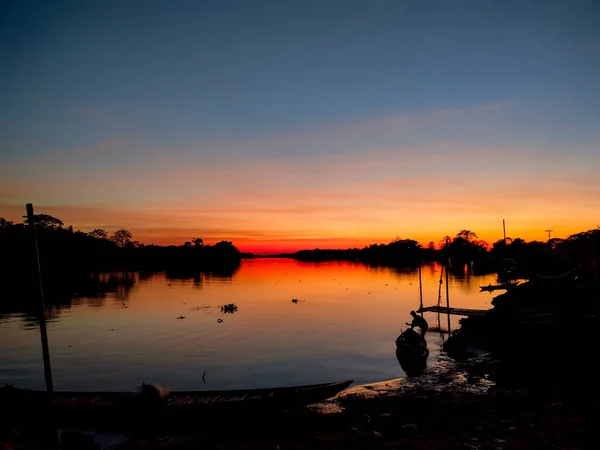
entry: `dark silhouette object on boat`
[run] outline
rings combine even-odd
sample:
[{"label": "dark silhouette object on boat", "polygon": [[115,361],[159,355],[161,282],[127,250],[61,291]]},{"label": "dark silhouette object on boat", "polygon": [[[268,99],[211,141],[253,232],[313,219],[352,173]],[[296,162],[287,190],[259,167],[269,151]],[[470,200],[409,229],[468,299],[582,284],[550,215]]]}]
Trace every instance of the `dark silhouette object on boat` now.
[{"label": "dark silhouette object on boat", "polygon": [[401,333],[396,340],[396,356],[405,373],[409,376],[421,374],[426,367],[426,363],[429,352],[426,340],[418,332],[410,327]]},{"label": "dark silhouette object on boat", "polygon": [[413,318],[412,322],[410,323],[406,323],[406,325],[409,325],[413,330],[415,326],[421,329],[421,336],[424,340],[425,335],[428,330],[428,323],[424,318],[424,317],[418,315],[415,311],[411,311],[410,314]]}]

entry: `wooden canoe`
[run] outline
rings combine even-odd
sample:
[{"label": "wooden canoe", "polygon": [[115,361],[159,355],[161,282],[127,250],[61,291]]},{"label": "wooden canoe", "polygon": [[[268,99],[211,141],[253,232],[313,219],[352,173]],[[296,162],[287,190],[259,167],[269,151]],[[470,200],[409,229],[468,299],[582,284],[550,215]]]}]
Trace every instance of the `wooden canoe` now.
[{"label": "wooden canoe", "polygon": [[210,417],[257,414],[295,408],[318,402],[334,396],[351,385],[353,379],[336,382],[308,385],[262,389],[203,391],[173,391],[164,399],[149,398],[138,393],[120,392],[54,392],[51,397],[44,391],[23,390],[10,387],[0,389],[0,408],[15,413],[20,412],[25,415],[34,410],[40,412],[44,410],[58,422],[72,425],[107,424],[105,423],[122,424],[131,422],[133,416],[138,420],[151,417],[153,421],[168,421],[182,423],[188,420]]},{"label": "wooden canoe", "polygon": [[480,286],[480,290],[483,291],[491,291],[489,292],[496,290],[507,290],[517,286],[520,283],[516,282],[518,283],[507,283],[496,285]]}]

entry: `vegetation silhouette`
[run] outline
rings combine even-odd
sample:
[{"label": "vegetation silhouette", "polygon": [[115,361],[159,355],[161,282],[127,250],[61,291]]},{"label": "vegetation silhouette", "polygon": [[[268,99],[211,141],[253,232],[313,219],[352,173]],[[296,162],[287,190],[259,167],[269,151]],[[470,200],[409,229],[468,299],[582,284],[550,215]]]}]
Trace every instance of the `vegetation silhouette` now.
[{"label": "vegetation silhouette", "polygon": [[460,230],[453,238],[446,236],[440,240],[437,246],[432,241],[424,248],[416,240],[398,238],[388,244],[374,244],[361,248],[326,250],[321,249],[305,250],[285,255],[299,260],[317,262],[339,260],[365,263],[371,265],[382,265],[400,268],[414,266],[424,262],[436,261],[445,264],[449,262],[450,270],[461,274],[467,264],[474,274],[498,273],[500,279],[521,278],[529,278],[538,273],[557,273],[571,268],[583,258],[593,258],[595,246],[600,238],[600,227],[571,235],[566,239],[552,239],[546,242],[534,241],[528,242],[520,238],[501,239],[490,245],[481,239],[472,230]]},{"label": "vegetation silhouette", "polygon": [[[84,272],[157,270],[178,269],[182,268],[231,272],[239,266],[242,253],[229,241],[222,241],[212,245],[204,245],[203,239],[194,239],[179,246],[144,245],[132,239],[132,233],[125,229],[118,230],[111,235],[101,228],[88,233],[73,230],[72,226],[65,228],[61,220],[45,214],[37,214],[35,219],[42,266],[44,272]],[[0,243],[2,276],[28,273],[32,265],[33,244],[26,218],[23,223],[15,224],[0,218]]]},{"label": "vegetation silhouette", "polygon": [[[87,233],[65,226],[63,221],[47,214],[38,214],[34,216],[44,286],[49,308],[70,304],[72,298],[85,293],[93,297],[125,287],[129,278],[122,276],[118,282],[114,279],[103,280],[98,274],[108,272],[127,273],[134,272],[149,273],[166,270],[169,278],[194,278],[199,286],[203,273],[230,279],[239,266],[243,254],[229,241],[222,241],[212,245],[205,245],[202,239],[196,238],[179,246],[145,245],[134,240],[131,232],[125,229],[118,230],[111,235],[104,230],[99,228]],[[0,312],[14,312],[33,313],[39,297],[35,251],[30,228],[26,216],[22,223],[13,223],[0,217],[0,279],[6,299],[0,305]]]}]

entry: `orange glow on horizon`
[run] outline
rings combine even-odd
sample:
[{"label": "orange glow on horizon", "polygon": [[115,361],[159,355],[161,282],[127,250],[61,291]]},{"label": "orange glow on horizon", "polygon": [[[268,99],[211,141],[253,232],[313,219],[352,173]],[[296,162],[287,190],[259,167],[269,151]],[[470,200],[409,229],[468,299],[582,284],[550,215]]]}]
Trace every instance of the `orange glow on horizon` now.
[{"label": "orange glow on horizon", "polygon": [[[103,228],[111,233],[121,228],[129,229],[133,234],[133,239],[145,244],[166,245],[181,245],[195,237],[201,237],[207,245],[223,240],[231,241],[242,252],[261,254],[291,253],[299,250],[363,248],[372,244],[387,244],[397,239],[414,239],[426,248],[431,241],[437,246],[446,235],[453,237],[462,229],[470,229],[491,246],[496,241],[503,238],[502,219],[491,219],[487,216],[480,216],[476,213],[466,214],[443,212],[443,218],[433,212],[423,212],[424,218],[406,223],[397,215],[387,214],[387,219],[373,220],[371,211],[367,211],[364,222],[357,212],[353,213],[358,217],[356,223],[321,220],[317,213],[312,220],[297,221],[285,214],[242,213],[248,217],[246,223],[230,217],[221,227],[199,225],[195,223],[219,223],[217,218],[208,220],[194,211],[156,210],[127,211],[115,209],[39,206],[34,206],[36,213],[48,213],[63,220],[66,226],[73,225],[74,229],[88,232],[96,228]],[[567,218],[548,213],[548,219],[541,215],[532,217],[523,214],[521,218],[506,219],[507,237],[523,239],[527,241],[547,241],[547,228],[555,229],[551,237],[565,238],[572,234],[596,228],[597,220],[591,212],[587,211],[589,217]],[[24,213],[24,206],[0,206],[0,216],[19,224]]]}]

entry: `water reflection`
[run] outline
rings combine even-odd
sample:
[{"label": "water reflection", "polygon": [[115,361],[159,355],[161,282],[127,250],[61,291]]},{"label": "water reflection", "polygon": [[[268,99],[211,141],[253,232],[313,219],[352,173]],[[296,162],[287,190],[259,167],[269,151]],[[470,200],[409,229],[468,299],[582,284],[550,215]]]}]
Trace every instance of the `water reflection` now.
[{"label": "water reflection", "polygon": [[[243,260],[239,270],[228,274],[196,272],[125,272],[94,275],[83,281],[72,282],[62,295],[48,297],[50,348],[57,389],[127,390],[144,382],[169,385],[178,390],[244,388],[318,383],[352,378],[359,384],[394,378],[414,371],[404,359],[391,357],[397,346],[389,336],[398,336],[398,325],[411,320],[407,312],[419,306],[419,285],[416,267],[395,269],[347,262],[307,263],[286,259]],[[0,381],[31,388],[44,387],[39,335],[28,330],[37,328],[37,294],[18,291],[0,305]],[[464,288],[469,278],[451,273],[448,282],[451,306],[466,308],[489,308],[490,295],[479,293],[479,286],[496,281],[489,277],[473,277],[472,289]],[[441,265],[427,263],[423,268],[423,304],[434,305],[439,299]],[[427,335],[430,355],[425,362],[428,366],[438,355],[442,339],[434,330],[436,313],[424,313],[432,327]],[[452,327],[458,326],[458,317],[452,316]],[[201,377],[205,371],[207,375],[205,386]]]},{"label": "water reflection", "polygon": [[[66,280],[48,280],[44,282],[44,288],[46,311],[46,320],[50,322],[58,320],[62,312],[76,306],[84,305],[92,309],[103,309],[110,303],[121,308],[129,308],[129,301],[132,294],[139,285],[149,281],[156,276],[157,272],[141,271],[143,272],[123,272],[97,273]],[[40,294],[37,286],[25,285],[17,285],[4,287],[3,300],[0,304],[0,323],[8,317],[18,316],[22,319],[24,326],[29,328],[38,326]],[[200,288],[206,279],[230,282],[236,270],[204,273],[198,271],[188,272],[179,271],[175,272],[166,272],[166,277],[170,284],[171,280],[186,281],[192,281],[192,287]]]},{"label": "water reflection", "polygon": [[[44,284],[45,292],[46,316],[48,321],[56,321],[62,312],[69,309],[73,306],[84,304],[91,308],[100,309],[105,307],[110,297],[116,303],[126,306],[129,297],[140,275],[137,273],[123,272],[121,273],[94,274],[64,281],[63,283],[53,280]],[[37,326],[38,321],[40,298],[38,286],[24,285],[5,287],[5,295],[0,305],[0,321],[6,316],[21,316],[25,327]]]}]

